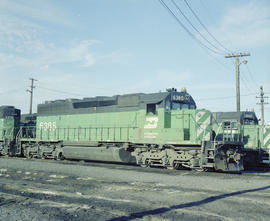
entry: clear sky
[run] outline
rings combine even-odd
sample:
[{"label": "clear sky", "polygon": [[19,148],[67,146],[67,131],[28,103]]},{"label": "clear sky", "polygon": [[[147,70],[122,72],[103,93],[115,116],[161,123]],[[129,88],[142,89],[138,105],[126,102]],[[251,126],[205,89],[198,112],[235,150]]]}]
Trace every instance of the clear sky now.
[{"label": "clear sky", "polygon": [[[186,0],[189,5],[207,29],[218,41],[214,40],[200,24],[187,5],[184,0],[174,0],[175,4],[170,0],[163,0],[189,31],[189,35],[162,5],[159,0],[13,0],[0,0],[0,7],[0,105],[14,105],[25,113],[29,112],[29,95],[26,91],[30,85],[30,77],[36,78],[34,94],[34,112],[37,105],[49,100],[98,96],[140,92],[154,92],[163,91],[167,88],[174,87],[180,89],[185,86],[197,103],[198,108],[203,108],[215,111],[236,111],[235,90],[235,74],[234,59],[223,58],[230,52],[250,52],[251,56],[239,60],[249,60],[247,64],[242,63],[240,67],[241,103],[241,110],[254,108],[260,118],[260,107],[256,98],[259,94],[259,87],[263,85],[266,97],[270,95],[270,0],[218,0]],[[270,124],[270,104],[265,106],[265,114],[266,122]],[[183,12],[196,29],[192,28],[180,13],[179,8]],[[203,44],[211,49],[205,48]]]}]

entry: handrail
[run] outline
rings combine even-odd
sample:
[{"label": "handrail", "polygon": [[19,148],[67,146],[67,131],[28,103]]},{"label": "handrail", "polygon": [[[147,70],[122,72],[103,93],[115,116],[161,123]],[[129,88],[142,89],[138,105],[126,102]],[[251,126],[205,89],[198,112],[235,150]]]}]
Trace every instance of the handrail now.
[{"label": "handrail", "polygon": [[[233,128],[232,123],[234,123],[234,121],[226,121],[230,123],[230,125],[225,127],[224,125],[223,129],[222,134],[222,139],[223,143],[225,140],[225,136],[223,135],[226,135],[228,141],[228,137],[231,141],[237,141],[239,142],[243,140],[243,134],[242,127],[238,122],[236,128]],[[220,123],[218,129],[217,134],[214,141],[216,141],[217,136],[219,133],[220,128],[223,126],[225,121],[223,121],[223,122]],[[236,131],[239,133],[234,133]]]},{"label": "handrail", "polygon": [[[65,139],[71,139],[71,135],[73,139],[84,140],[84,139],[88,140],[92,140],[94,137],[98,138],[98,137],[102,140],[111,138],[115,141],[115,134],[119,134],[117,135],[121,137],[119,139],[123,139],[123,134],[124,132],[124,136],[128,139],[130,139],[130,129],[135,129],[139,127],[135,126],[132,126],[126,125],[128,126],[109,126],[103,127],[105,126],[85,127],[64,127],[52,129],[48,129],[40,128],[32,126],[24,126],[20,128],[20,134],[18,134],[18,136],[23,137],[23,130],[26,129],[26,136],[28,131],[32,136],[34,133],[34,137],[30,137],[33,138],[39,135],[39,139],[52,140],[59,140],[60,135],[61,136]],[[31,138],[29,137],[24,137],[27,138]],[[120,132],[116,131],[120,130]]]}]

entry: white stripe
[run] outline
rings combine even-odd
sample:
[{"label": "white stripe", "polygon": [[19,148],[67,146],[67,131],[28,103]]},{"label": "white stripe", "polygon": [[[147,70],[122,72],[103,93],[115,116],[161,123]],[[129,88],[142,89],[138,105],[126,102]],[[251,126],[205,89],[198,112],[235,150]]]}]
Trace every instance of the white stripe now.
[{"label": "white stripe", "polygon": [[206,112],[202,111],[201,111],[197,113],[196,116],[196,122],[197,122],[204,116]]},{"label": "white stripe", "polygon": [[201,135],[210,124],[210,116],[201,124],[199,124],[199,128],[197,130],[197,137]]},{"label": "white stripe", "polygon": [[[205,112],[201,111],[197,113],[196,116],[196,122],[198,123],[199,120],[204,116]],[[204,130],[203,126],[201,125],[200,124],[197,130],[197,136],[199,136]]]},{"label": "white stripe", "polygon": [[208,132],[204,137],[203,139],[207,141],[211,140],[210,139],[210,132]]},{"label": "white stripe", "polygon": [[264,145],[266,145],[266,144],[270,139],[270,134],[268,134],[267,137],[264,138]]},{"label": "white stripe", "polygon": [[270,128],[270,126],[265,126],[264,129],[264,135]]},{"label": "white stripe", "polygon": [[198,138],[201,134],[201,132],[202,134],[205,128],[201,128],[203,127],[201,125],[197,130],[197,136]]},{"label": "white stripe", "polygon": [[[264,148],[266,144],[269,140],[270,138],[270,132],[264,139]],[[270,126],[265,126],[264,129],[264,135],[265,137],[266,133],[268,133],[270,129]],[[269,143],[268,148],[270,148],[270,144]]]},{"label": "white stripe", "polygon": [[210,117],[206,119],[206,121],[199,125],[199,128],[197,130],[197,136],[201,135],[201,134],[207,127],[208,125],[209,127],[210,121]]},{"label": "white stripe", "polygon": [[210,124],[210,116],[209,116],[204,123],[208,125]]}]

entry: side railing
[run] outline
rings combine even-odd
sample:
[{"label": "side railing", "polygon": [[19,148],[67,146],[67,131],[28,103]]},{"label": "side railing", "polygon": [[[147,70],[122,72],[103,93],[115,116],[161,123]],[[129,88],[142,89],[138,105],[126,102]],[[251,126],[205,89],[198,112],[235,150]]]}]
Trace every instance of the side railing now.
[{"label": "side railing", "polygon": [[127,126],[125,127],[93,127],[63,128],[47,129],[31,127],[21,127],[20,131],[19,137],[25,139],[32,139],[44,141],[55,141],[64,140],[87,141],[130,141],[134,136],[134,132],[137,127],[133,126]]},{"label": "side railing", "polygon": [[226,121],[219,124],[218,123],[218,128],[216,131],[216,135],[214,141],[215,142],[219,141],[226,142],[243,142],[243,137],[244,139],[243,132],[243,127],[238,123],[230,121]]},{"label": "side railing", "polygon": [[16,143],[16,150],[15,154],[17,155],[21,155],[22,153],[22,148],[21,144],[20,140],[21,142],[22,133],[22,129],[21,126],[17,133],[15,137]]}]

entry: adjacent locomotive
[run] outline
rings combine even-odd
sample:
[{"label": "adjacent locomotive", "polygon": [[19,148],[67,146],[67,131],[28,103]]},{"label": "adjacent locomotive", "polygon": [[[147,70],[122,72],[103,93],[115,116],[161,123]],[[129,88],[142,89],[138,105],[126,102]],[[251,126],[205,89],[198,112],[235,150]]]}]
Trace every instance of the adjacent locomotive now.
[{"label": "adjacent locomotive", "polygon": [[268,167],[270,163],[270,159],[269,155],[270,151],[270,126],[260,125],[258,119],[256,115],[253,111],[244,111],[240,112],[213,112],[213,124],[215,129],[219,123],[228,121],[236,123],[242,125],[242,139],[244,147],[243,151],[244,155],[244,164],[245,168],[258,167]]},{"label": "adjacent locomotive", "polygon": [[214,133],[212,122],[212,113],[204,109],[196,109],[196,104],[191,96],[184,89],[180,92],[173,88],[164,92],[148,94],[140,93],[136,94],[118,95],[110,97],[101,97],[78,99],[57,100],[38,105],[38,111],[35,125],[22,126],[16,136],[15,155],[22,155],[28,157],[63,159],[76,159],[117,162],[134,163],[144,166],[156,166],[170,168],[189,168],[212,169],[226,171],[237,171],[242,170],[242,145],[239,139],[235,134],[240,134],[241,130],[233,128],[227,131],[222,123],[220,131]]},{"label": "adjacent locomotive", "polygon": [[20,110],[15,108],[12,106],[1,106],[0,109],[0,155],[15,155],[16,137],[20,128]]}]

